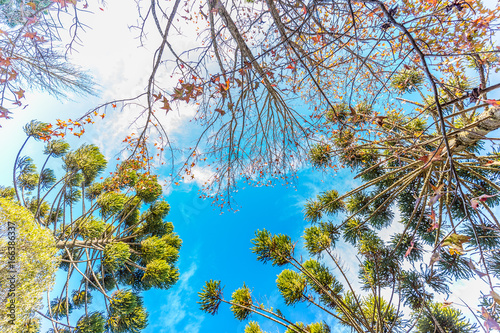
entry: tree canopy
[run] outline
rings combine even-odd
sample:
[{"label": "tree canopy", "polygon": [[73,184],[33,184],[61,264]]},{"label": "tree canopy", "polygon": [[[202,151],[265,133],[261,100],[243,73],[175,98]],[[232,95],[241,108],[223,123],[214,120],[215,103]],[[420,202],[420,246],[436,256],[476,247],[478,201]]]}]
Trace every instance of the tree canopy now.
[{"label": "tree canopy", "polygon": [[[47,157],[39,171],[31,158],[27,156],[21,157],[22,148],[15,162],[13,188],[3,188],[1,195],[28,208],[36,219],[36,225],[50,235],[48,241],[52,242],[52,256],[57,252],[60,257],[59,269],[66,272],[66,282],[54,293],[47,312],[30,313],[33,319],[42,317],[51,320],[54,331],[97,332],[139,332],[147,326],[147,313],[142,301],[141,292],[153,288],[168,289],[178,281],[179,273],[175,266],[182,241],[173,230],[173,224],[164,220],[171,208],[167,202],[160,199],[162,188],[156,176],[151,174],[135,161],[123,161],[109,177],[97,177],[106,169],[107,161],[95,145],[84,145],[70,152],[68,143],[61,140],[46,140],[44,153]],[[33,121],[24,128],[28,138],[43,139],[48,124]],[[64,174],[58,175],[47,166],[50,158],[60,158]],[[70,322],[70,313],[80,313],[80,319],[76,322]],[[91,304],[97,299],[106,305],[102,310]],[[32,267],[31,274],[41,274],[36,267]],[[32,292],[50,291],[45,286]],[[31,255],[38,253],[36,248],[31,248]],[[2,199],[2,205],[9,202]]]},{"label": "tree canopy", "polygon": [[[177,280],[174,264],[181,241],[162,220],[169,207],[156,200],[161,192],[156,178],[146,171],[149,162],[168,148],[172,158],[182,158],[172,181],[192,175],[195,165],[213,168],[214,174],[205,187],[219,202],[227,200],[240,179],[255,184],[267,184],[273,179],[288,179],[307,157],[315,168],[349,168],[361,184],[349,192],[329,188],[305,205],[305,219],[313,224],[305,229],[303,240],[309,259],[298,259],[290,237],[257,230],[253,250],[260,261],[288,267],[278,276],[277,285],[287,305],[306,301],[358,332],[420,331],[469,332],[477,328],[498,329],[500,299],[495,282],[499,275],[499,223],[493,209],[499,202],[499,157],[495,132],[500,126],[500,100],[493,98],[500,85],[493,80],[499,64],[496,36],[499,8],[488,8],[480,1],[382,1],[378,0],[342,1],[187,1],[175,0],[166,2],[150,2],[139,8],[139,37],[144,41],[150,22],[160,38],[143,94],[121,97],[93,108],[77,121],[60,121],[54,126],[32,122],[26,129],[29,137],[46,140],[80,128],[109,107],[135,107],[142,130],[123,139],[131,156],[112,177],[96,184],[95,179],[106,163],[96,147],[87,145],[69,153],[63,141],[52,140],[46,150],[49,156],[63,155],[65,174],[59,181],[44,166],[38,174],[30,158],[17,157],[14,172],[15,199],[32,210],[41,225],[51,228],[70,278],[75,270],[83,276],[77,294],[96,290],[110,303],[105,324],[101,312],[88,313],[79,321],[81,327],[108,327],[120,333],[131,321],[143,328],[146,318],[137,291],[155,287],[167,288]],[[257,312],[294,332],[328,332],[326,323],[301,324],[255,301],[246,285],[234,292],[230,301],[224,298],[220,281],[208,281],[200,296],[201,309],[214,315],[222,301],[229,304],[236,318],[242,320]],[[434,294],[447,294],[452,281],[466,281],[478,276],[485,290],[477,323],[464,319],[461,311],[435,301]],[[173,109],[193,106],[202,131],[190,147],[175,147],[163,125]],[[44,4],[15,2],[9,9],[11,24],[30,46],[51,33],[28,29],[42,18],[35,10]],[[334,252],[336,242],[350,243],[358,254],[360,291],[352,286]],[[67,286],[52,304],[49,316],[57,321],[72,312]],[[179,26],[196,25],[196,43],[188,49],[177,49]],[[1,57],[5,88],[16,78],[13,57]],[[49,8],[83,10],[83,1],[58,1],[45,5]],[[380,230],[400,223],[404,231],[382,240]],[[44,206],[45,189],[54,194],[54,204]],[[132,288],[106,296],[118,283]],[[246,331],[260,332],[259,323],[251,322]],[[16,104],[24,92],[11,89]],[[145,213],[140,214],[139,203],[150,204]],[[333,267],[325,266],[321,256],[329,258]],[[402,313],[402,306],[413,312],[409,318]],[[175,81],[162,80],[165,70]],[[15,41],[10,48],[25,44]]]}]

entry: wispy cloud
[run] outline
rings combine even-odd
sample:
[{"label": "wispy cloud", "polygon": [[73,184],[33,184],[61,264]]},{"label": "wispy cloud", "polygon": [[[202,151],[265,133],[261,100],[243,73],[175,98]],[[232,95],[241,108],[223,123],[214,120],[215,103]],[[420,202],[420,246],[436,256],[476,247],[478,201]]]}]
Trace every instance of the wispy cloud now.
[{"label": "wispy cloud", "polygon": [[200,332],[203,316],[193,312],[191,307],[192,299],[195,292],[191,286],[191,280],[197,269],[197,265],[193,262],[189,269],[181,275],[180,279],[176,286],[168,292],[168,295],[161,306],[160,310],[160,314],[154,322],[150,324],[150,329],[155,332],[164,333],[176,333],[185,332],[196,333]]}]

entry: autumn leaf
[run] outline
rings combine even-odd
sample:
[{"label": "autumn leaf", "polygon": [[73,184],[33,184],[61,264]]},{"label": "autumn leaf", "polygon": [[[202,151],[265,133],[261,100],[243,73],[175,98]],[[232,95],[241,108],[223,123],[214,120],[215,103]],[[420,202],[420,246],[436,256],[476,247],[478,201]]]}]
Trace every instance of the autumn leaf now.
[{"label": "autumn leaf", "polygon": [[484,194],[476,198],[481,202],[486,202],[488,198],[497,196],[495,195],[488,195]]},{"label": "autumn leaf", "polygon": [[473,209],[477,209],[479,206],[479,202],[486,202],[488,198],[497,196],[495,195],[488,195],[484,194],[480,196],[472,199],[471,198],[470,203]]},{"label": "autumn leaf", "polygon": [[74,135],[80,138],[82,134],[83,135],[85,131],[83,128],[81,131],[77,133],[73,133]]},{"label": "autumn leaf", "polygon": [[436,215],[434,210],[432,208],[431,213],[432,214],[426,215],[434,222],[436,222]]},{"label": "autumn leaf", "polygon": [[318,43],[320,43],[322,39],[322,35],[318,35],[320,34],[317,35],[312,37],[312,41],[313,40],[315,44]]},{"label": "autumn leaf", "polygon": [[490,295],[497,304],[500,305],[500,295],[493,290],[491,290],[490,293]]},{"label": "autumn leaf", "polygon": [[439,225],[438,223],[434,222],[435,223],[431,223],[431,225],[427,230],[427,232],[431,232],[437,229],[438,229]]},{"label": "autumn leaf", "polygon": [[445,300],[444,302],[443,300],[443,307],[448,307],[452,305],[453,303],[453,302]]},{"label": "autumn leaf", "polygon": [[418,158],[418,160],[422,161],[428,166],[433,162],[442,160],[441,158],[441,154],[444,148],[444,146],[443,146],[438,149],[432,152],[427,155],[421,156],[423,157]]},{"label": "autumn leaf", "polygon": [[7,115],[11,113],[9,110],[2,106],[0,106],[0,118],[4,118],[9,119],[11,118]]},{"label": "autumn leaf", "polygon": [[183,99],[183,89],[178,88],[174,88],[174,94],[170,95],[173,97],[173,100]]},{"label": "autumn leaf", "polygon": [[163,106],[159,108],[162,109],[166,111],[167,112],[171,110],[172,110],[168,100],[166,99],[168,98],[163,97],[162,101],[163,105]]},{"label": "autumn leaf", "polygon": [[29,32],[25,33],[22,37],[26,37],[32,39],[36,37],[37,33],[38,32]]},{"label": "autumn leaf", "polygon": [[8,58],[2,59],[0,56],[0,66],[2,66],[7,67],[11,65],[10,58],[6,57]]},{"label": "autumn leaf", "polygon": [[483,101],[491,105],[492,106],[496,107],[500,107],[500,100],[495,100],[487,99],[489,100],[485,100]]},{"label": "autumn leaf", "polygon": [[496,166],[500,165],[500,161],[496,161],[490,160],[485,164],[483,165],[486,166]]},{"label": "autumn leaf", "polygon": [[444,239],[441,245],[444,246],[448,246],[449,248],[450,254],[458,254],[460,255],[464,253],[463,244],[467,242],[469,242],[470,238],[469,236],[461,235],[454,233]]},{"label": "autumn leaf", "polygon": [[225,84],[219,84],[219,88],[221,92],[224,91],[225,91],[229,90],[230,84],[230,83],[229,79],[227,79]]},{"label": "autumn leaf", "polygon": [[476,199],[471,199],[470,202],[473,209],[477,209],[479,206],[479,201],[475,200]]},{"label": "autumn leaf", "polygon": [[437,187],[436,187],[431,184],[430,185],[434,192],[434,194],[429,201],[429,206],[431,207],[439,200],[442,195],[442,193],[441,191],[444,186],[444,183],[442,183],[442,184]]},{"label": "autumn leaf", "polygon": [[27,21],[27,25],[31,25],[37,22],[38,20],[39,19],[35,16],[30,17]]},{"label": "autumn leaf", "polygon": [[216,108],[215,111],[218,112],[222,117],[225,113],[225,111],[219,108]]},{"label": "autumn leaf", "polygon": [[36,4],[33,2],[29,2],[25,4],[30,7],[32,10],[36,10]]},{"label": "autumn leaf", "polygon": [[155,102],[162,98],[163,97],[161,93],[157,93],[159,94],[154,95],[156,94],[151,95],[155,98],[154,101]]},{"label": "autumn leaf", "polygon": [[24,90],[20,88],[18,91],[14,91],[14,92],[17,96],[18,99],[20,99],[24,97],[24,92],[25,92]]}]

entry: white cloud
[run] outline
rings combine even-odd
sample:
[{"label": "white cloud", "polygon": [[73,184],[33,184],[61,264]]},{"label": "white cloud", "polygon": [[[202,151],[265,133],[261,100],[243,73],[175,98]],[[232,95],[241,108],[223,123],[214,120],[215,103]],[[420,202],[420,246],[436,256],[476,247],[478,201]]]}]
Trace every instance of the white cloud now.
[{"label": "white cloud", "polygon": [[188,332],[193,333],[199,333],[204,318],[203,316],[191,311],[190,306],[191,301],[188,301],[193,294],[195,293],[191,286],[190,280],[193,276],[197,269],[196,263],[192,263],[189,269],[181,275],[180,279],[176,286],[168,292],[168,296],[161,307],[161,313],[151,326],[155,332],[166,333]]}]

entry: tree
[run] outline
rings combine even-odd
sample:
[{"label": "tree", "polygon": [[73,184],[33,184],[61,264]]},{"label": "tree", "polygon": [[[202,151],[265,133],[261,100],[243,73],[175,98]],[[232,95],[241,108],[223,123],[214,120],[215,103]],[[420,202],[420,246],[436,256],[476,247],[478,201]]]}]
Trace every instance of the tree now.
[{"label": "tree", "polygon": [[31,212],[8,199],[0,198],[0,251],[2,255],[0,279],[1,290],[0,295],[0,329],[5,332],[22,332],[27,326],[38,327],[38,320],[35,315],[34,311],[39,310],[42,304],[43,291],[52,289],[55,279],[55,275],[60,263],[54,238],[48,229],[36,223]]},{"label": "tree", "polygon": [[[118,165],[116,171],[101,181],[96,181],[108,163],[95,145],[84,145],[73,151],[69,151],[69,145],[61,140],[50,140],[47,136],[48,124],[33,121],[24,128],[28,138],[43,139],[47,142],[44,151],[47,156],[39,172],[30,156],[20,157],[21,151],[15,161],[14,174],[14,187],[5,189],[1,192],[28,208],[34,215],[39,226],[51,231],[52,239],[61,256],[59,268],[67,272],[66,281],[51,301],[47,313],[36,312],[41,316],[50,320],[55,331],[68,329],[77,332],[139,332],[147,326],[147,312],[142,303],[141,292],[153,288],[167,289],[177,282],[180,273],[175,266],[182,241],[173,230],[173,223],[164,221],[170,209],[168,203],[160,199],[162,188],[156,176],[152,175],[136,161],[125,161]],[[62,158],[63,175],[57,176],[53,170],[46,168],[51,157]],[[106,309],[98,309],[90,303],[97,298],[103,300]],[[82,313],[77,323],[70,322],[70,313]]]},{"label": "tree", "polygon": [[70,91],[85,94],[93,94],[93,82],[90,76],[76,66],[69,63],[62,44],[61,33],[67,27],[72,35],[67,47],[68,52],[79,39],[77,33],[85,27],[80,21],[78,15],[83,9],[77,7],[77,0],[34,0],[29,2],[18,0],[1,0],[0,5],[0,96],[0,118],[9,118],[12,111],[12,104],[18,107],[22,107],[25,97],[24,93],[29,89],[40,89],[58,97],[63,97]]},{"label": "tree", "polygon": [[[468,94],[486,100],[485,93],[496,89],[497,85],[488,86],[488,74],[496,68],[498,51],[491,41],[496,28],[498,11],[485,8],[480,1],[443,3],[435,1],[402,2],[398,8],[395,2],[367,1],[315,2],[261,1],[219,1],[197,2],[176,0],[172,6],[154,2],[144,7],[139,27],[146,27],[148,22],[154,23],[162,40],[156,52],[147,88],[133,103],[143,102],[143,131],[129,139],[133,147],[146,147],[155,127],[160,133],[163,144],[174,150],[162,123],[162,114],[167,113],[178,104],[189,103],[198,109],[196,118],[202,125],[203,133],[186,153],[179,177],[192,175],[190,167],[199,164],[210,165],[215,173],[206,186],[226,198],[239,179],[265,184],[270,179],[286,178],[301,165],[300,160],[315,142],[321,141],[332,131],[353,132],[363,125],[363,133],[367,133],[369,120],[380,122],[390,109],[406,113],[399,103],[386,102],[401,91],[408,90],[431,95],[421,102],[410,100],[422,110],[427,108],[437,125],[429,128],[443,127],[455,131],[447,122],[446,110],[463,104]],[[175,48],[176,28],[187,22],[199,26],[198,36],[199,44],[188,50]],[[170,73],[179,80],[175,86],[165,85],[157,75],[161,64],[176,61]],[[479,78],[476,82],[466,79],[470,66],[477,68]],[[466,119],[473,112],[477,117],[482,109],[478,107],[463,114]],[[466,128],[468,133],[479,124],[469,119]],[[323,120],[329,117],[336,123],[323,126]],[[132,149],[133,155],[139,151],[149,154],[152,150]],[[363,135],[363,140],[378,140],[372,135]],[[411,118],[423,118],[423,114],[406,114]],[[426,81],[425,89],[415,89]],[[309,110],[304,110],[303,101],[308,103]],[[96,108],[116,103],[112,101]],[[490,123],[490,129],[499,127]]]}]

